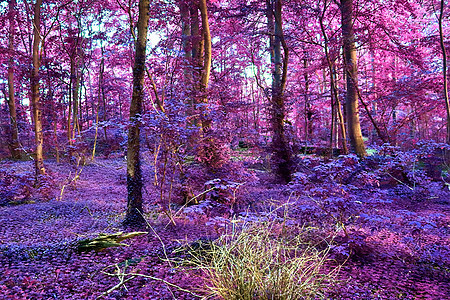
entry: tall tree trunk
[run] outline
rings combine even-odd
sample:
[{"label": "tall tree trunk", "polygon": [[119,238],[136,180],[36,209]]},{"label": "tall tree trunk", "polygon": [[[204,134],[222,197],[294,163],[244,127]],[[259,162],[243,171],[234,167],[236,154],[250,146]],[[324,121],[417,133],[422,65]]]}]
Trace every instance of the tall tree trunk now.
[{"label": "tall tree trunk", "polygon": [[337,73],[335,64],[333,64],[333,68],[334,88],[334,97],[336,101],[337,113],[338,118],[339,122],[339,130],[340,134],[338,139],[339,143],[340,146],[342,150],[342,154],[347,155],[348,153],[346,134],[345,123],[341,103],[339,99],[338,88],[338,84]]},{"label": "tall tree trunk", "polygon": [[98,125],[98,116],[100,109],[100,101],[101,99],[102,107],[102,111],[103,127],[105,142],[106,144],[108,141],[107,130],[106,126],[107,116],[107,102],[105,90],[104,85],[104,73],[105,67],[104,58],[104,54],[103,45],[101,48],[102,57],[100,70],[99,79],[99,88],[101,92],[99,95],[97,107],[97,114],[96,119],[97,127]]},{"label": "tall tree trunk", "polygon": [[20,146],[18,138],[18,134],[17,117],[15,100],[14,79],[14,54],[13,56],[14,48],[15,16],[14,10],[16,5],[16,0],[10,0],[9,5],[9,50],[8,73],[8,89],[9,93],[8,102],[10,116],[11,130],[11,140],[9,145],[12,158],[16,159],[20,159],[21,155]]},{"label": "tall tree trunk", "polygon": [[104,90],[104,88],[102,88],[102,100],[103,100],[102,104],[103,110],[103,130],[106,144],[107,142],[108,144],[107,126],[106,128],[107,118],[107,101],[106,96]]},{"label": "tall tree trunk", "polygon": [[[195,3],[192,3],[189,8],[190,9],[191,35],[191,39],[192,47],[191,51],[192,61],[192,76],[193,80],[192,85],[191,102],[191,114],[196,116],[199,115],[197,106],[201,101],[198,94],[201,94],[201,80],[203,67],[203,63],[201,59],[203,54],[203,38],[200,33],[200,29],[199,8]],[[199,128],[201,127],[201,119],[197,117],[194,117],[191,122],[191,124]],[[195,143],[198,137],[195,135],[191,138],[190,144]],[[193,137],[194,141],[192,139]]]},{"label": "tall tree trunk", "polygon": [[[223,166],[227,158],[224,157],[220,151],[222,146],[221,142],[213,137],[211,128],[212,122],[208,107],[208,88],[211,70],[212,58],[212,46],[208,15],[207,2],[206,0],[199,0],[199,7],[202,27],[201,36],[202,37],[200,45],[199,62],[201,72],[199,84],[199,93],[198,102],[204,106],[197,108],[200,114],[201,136],[203,142],[200,151],[200,157],[206,167],[212,170],[215,170]],[[194,28],[192,28],[192,32],[194,32]]]},{"label": "tall tree trunk", "polygon": [[[201,75],[200,87],[201,97],[201,102],[206,104],[208,102],[207,97],[207,92],[209,81],[211,68],[212,58],[212,47],[208,16],[206,0],[200,0],[200,9],[202,24],[202,33],[204,50],[203,61],[203,67]],[[208,132],[211,126],[211,120],[209,116],[202,114],[202,129],[204,133]]]},{"label": "tall tree trunk", "polygon": [[70,78],[68,96],[68,109],[67,126],[67,130],[66,132],[69,145],[72,145],[73,141],[72,140],[72,128],[71,124],[72,120],[72,104],[73,92],[72,94],[73,86],[73,81],[72,79],[74,71],[74,62],[72,57],[71,56],[70,63]]},{"label": "tall tree trunk", "polygon": [[198,12],[198,7],[193,3],[190,7],[191,26],[192,48],[192,56],[193,62],[195,66],[199,66],[201,68],[195,68],[194,66],[194,73],[196,73],[196,79],[199,75],[198,70],[202,70],[202,64],[201,60],[203,49],[203,40],[200,34],[200,24]]},{"label": "tall tree trunk", "polygon": [[[94,161],[95,157],[98,135],[99,117],[100,103],[103,102],[104,92],[103,85],[104,63],[104,57],[103,48],[102,46],[101,51],[102,56],[99,69],[98,86],[97,102],[95,116],[96,114],[95,123],[95,129],[94,142],[92,154],[91,160]],[[92,104],[92,111],[94,107],[95,106],[93,102]]]},{"label": "tall tree trunk", "polygon": [[133,70],[133,92],[130,107],[130,121],[131,125],[129,129],[128,138],[127,161],[127,183],[128,199],[126,216],[123,222],[124,226],[141,226],[145,224],[145,220],[142,215],[143,211],[142,198],[142,175],[140,157],[140,120],[142,112],[142,105],[144,94],[144,81],[145,69],[146,47],[149,16],[149,0],[139,0],[139,14],[137,26],[138,34],[135,44],[135,60]]},{"label": "tall tree trunk", "polygon": [[32,53],[33,68],[31,74],[31,99],[33,114],[35,137],[35,142],[36,146],[35,153],[35,168],[36,180],[38,180],[38,176],[46,174],[43,159],[43,142],[42,119],[42,114],[40,106],[39,81],[40,53],[40,44],[41,40],[40,27],[40,13],[42,0],[36,0],[34,11],[34,22],[33,20],[34,33]]},{"label": "tall tree trunk", "polygon": [[182,45],[185,59],[184,76],[185,81],[187,85],[192,85],[192,69],[191,65],[192,55],[191,37],[190,16],[190,11],[189,7],[184,0],[180,0],[178,4],[179,6],[181,16],[182,38]]},{"label": "tall tree trunk", "polygon": [[307,71],[308,64],[307,55],[306,51],[304,51],[305,58],[303,60],[304,71],[305,89],[304,99],[305,99],[304,113],[305,123],[305,137],[306,147],[307,145],[309,140],[312,139],[312,119],[313,115],[310,101],[309,96],[309,87],[310,83],[309,78]]},{"label": "tall tree trunk", "polygon": [[[85,102],[84,100],[86,107],[87,91],[84,79],[85,81],[85,79],[83,75],[83,69],[80,74],[79,85],[80,86],[79,105],[78,112],[79,110],[78,124],[79,128],[78,130],[80,136],[83,129],[84,121],[84,113],[83,108],[84,110],[83,101],[83,96],[85,100]],[[84,96],[83,93],[83,89],[84,91]]]},{"label": "tall tree trunk", "polygon": [[352,151],[360,157],[366,156],[366,152],[361,130],[359,117],[357,88],[358,83],[357,68],[357,59],[355,43],[355,37],[353,27],[353,0],[341,0],[340,11],[341,9],[344,58],[344,68],[346,76],[347,85],[346,104],[348,133]]},{"label": "tall tree trunk", "polygon": [[[75,54],[74,62],[73,67],[73,72],[71,75],[72,85],[72,89],[73,111],[73,126],[72,139],[75,139],[77,133],[80,134],[79,117],[79,97],[80,77],[79,59],[78,54]],[[75,52],[78,53],[78,51]]]},{"label": "tall tree trunk", "polygon": [[[324,46],[327,63],[330,75],[331,98],[332,100],[332,110],[334,107],[334,113],[332,117],[332,128],[334,128],[334,122],[337,116],[339,121],[340,137],[341,137],[340,142],[343,154],[348,154],[348,150],[346,140],[346,133],[344,121],[341,109],[341,105],[338,94],[337,83],[335,79],[336,68],[335,67],[335,61],[330,58],[328,43],[329,43],[328,35],[327,35],[323,21],[324,20],[327,7],[328,7],[327,0],[325,0],[323,9],[322,14],[320,18],[320,25],[324,40],[325,45]],[[331,156],[333,153],[333,131],[332,129],[331,146]]]},{"label": "tall tree trunk", "polygon": [[[271,119],[273,134],[272,148],[273,154],[274,170],[277,176],[286,183],[291,181],[291,155],[284,128],[285,114],[285,98],[284,93],[286,84],[288,56],[288,49],[284,39],[282,24],[282,9],[281,0],[267,0],[267,7],[268,27],[270,38],[270,48],[271,60],[274,68],[272,78],[272,89],[271,106],[272,114]],[[281,51],[281,46],[283,46],[284,55],[282,60]]]},{"label": "tall tree trunk", "polygon": [[446,1],[442,0],[441,0],[440,7],[439,24],[440,44],[442,52],[443,58],[443,74],[444,88],[443,86],[444,92],[444,99],[446,107],[447,120],[446,129],[447,127],[446,139],[446,143],[450,145],[450,106],[448,93],[447,64],[447,58],[445,46],[444,42],[443,29],[444,2]]}]

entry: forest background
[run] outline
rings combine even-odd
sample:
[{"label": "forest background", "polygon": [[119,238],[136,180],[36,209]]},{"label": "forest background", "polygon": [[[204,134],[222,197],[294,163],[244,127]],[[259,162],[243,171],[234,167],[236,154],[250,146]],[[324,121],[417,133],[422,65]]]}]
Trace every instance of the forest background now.
[{"label": "forest background", "polygon": [[[111,233],[113,228],[149,228],[148,217],[155,211],[176,228],[179,218],[187,218],[185,209],[200,205],[200,215],[211,209],[223,218],[231,218],[250,210],[261,213],[261,205],[277,198],[303,212],[320,212],[340,229],[341,239],[333,249],[346,257],[367,255],[369,233],[354,233],[347,227],[358,220],[380,222],[370,214],[354,208],[355,203],[365,205],[376,198],[384,204],[407,199],[398,209],[426,201],[431,210],[442,209],[444,214],[432,217],[438,234],[448,236],[448,203],[450,151],[450,116],[447,56],[450,46],[449,7],[445,0],[319,0],[221,1],[217,0],[97,1],[93,0],[37,1],[8,0],[0,2],[0,155],[2,162],[0,173],[0,204],[5,215],[18,204],[60,205],[64,200],[73,202],[80,197],[86,201],[93,190],[118,184],[128,189],[118,200],[106,193],[113,201],[104,214],[119,214],[113,226],[97,230]],[[432,261],[448,274],[447,242],[436,246],[440,253]],[[427,221],[408,223],[411,236],[426,228]],[[7,237],[13,231],[6,229],[3,257],[12,244]],[[107,179],[118,170],[124,171],[119,180]],[[94,208],[86,204],[78,213]],[[301,206],[314,199],[309,209]],[[299,202],[294,205],[290,202],[295,195]],[[279,194],[270,192],[275,186]],[[78,234],[94,234],[88,230]]]}]

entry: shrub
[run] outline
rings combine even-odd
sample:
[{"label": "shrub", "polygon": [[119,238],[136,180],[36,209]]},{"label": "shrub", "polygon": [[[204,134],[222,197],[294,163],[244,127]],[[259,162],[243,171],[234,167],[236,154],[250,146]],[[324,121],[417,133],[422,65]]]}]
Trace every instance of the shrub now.
[{"label": "shrub", "polygon": [[19,203],[24,202],[30,199],[33,193],[34,189],[34,174],[28,172],[20,174],[16,174],[14,171],[6,169],[0,169],[0,206],[9,204],[14,203]]}]

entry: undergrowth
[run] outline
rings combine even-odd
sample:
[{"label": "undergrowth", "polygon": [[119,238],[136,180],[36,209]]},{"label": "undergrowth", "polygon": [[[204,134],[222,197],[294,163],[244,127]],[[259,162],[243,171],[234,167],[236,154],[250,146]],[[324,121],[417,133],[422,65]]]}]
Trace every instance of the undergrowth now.
[{"label": "undergrowth", "polygon": [[234,221],[228,231],[218,239],[200,247],[190,247],[189,253],[184,260],[185,264],[193,265],[197,269],[201,270],[205,284],[203,292],[206,299],[248,300],[269,299],[287,300],[292,299],[310,299],[323,298],[326,288],[332,284],[338,269],[326,270],[324,266],[326,264],[329,247],[324,250],[319,250],[308,242],[305,238],[308,230],[300,227],[294,235],[283,223],[271,221],[262,221],[258,222],[247,222],[241,225]]}]

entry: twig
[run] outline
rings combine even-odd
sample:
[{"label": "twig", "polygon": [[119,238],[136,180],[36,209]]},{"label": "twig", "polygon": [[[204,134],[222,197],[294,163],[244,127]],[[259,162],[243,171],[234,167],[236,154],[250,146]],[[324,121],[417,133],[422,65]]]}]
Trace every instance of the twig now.
[{"label": "twig", "polygon": [[[177,285],[160,278],[149,275],[142,274],[136,273],[129,273],[121,272],[120,268],[119,268],[118,264],[115,264],[116,270],[117,268],[117,273],[111,273],[102,271],[103,274],[114,277],[118,277],[120,281],[120,282],[103,293],[99,296],[96,298],[98,299],[105,296],[109,294],[115,290],[121,287],[127,282],[137,277],[142,277],[161,282],[165,284],[170,287],[173,287],[181,291],[189,294],[196,297],[201,298],[203,297],[192,292]],[[125,279],[126,276],[130,276],[129,278]]]},{"label": "twig", "polygon": [[170,261],[167,254],[166,248],[164,243],[158,234],[150,224],[145,218],[142,213],[138,209],[139,214],[143,217],[147,225],[153,232],[160,242],[162,246],[163,252],[166,259],[169,263],[170,267],[172,267],[172,264],[171,266]]},{"label": "twig", "polygon": [[[213,187],[209,189],[204,191],[188,200],[183,206],[170,217],[169,217],[173,223],[174,221],[172,219],[177,216],[178,213],[183,209],[190,203],[199,197],[215,189],[215,187]],[[165,226],[167,227],[170,223],[169,223]],[[170,210],[170,207],[169,208]]]}]

